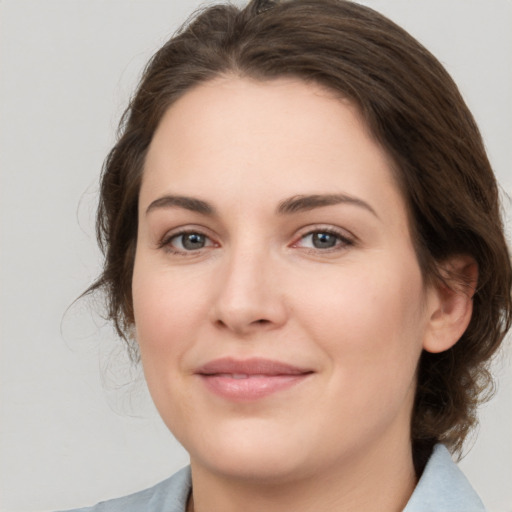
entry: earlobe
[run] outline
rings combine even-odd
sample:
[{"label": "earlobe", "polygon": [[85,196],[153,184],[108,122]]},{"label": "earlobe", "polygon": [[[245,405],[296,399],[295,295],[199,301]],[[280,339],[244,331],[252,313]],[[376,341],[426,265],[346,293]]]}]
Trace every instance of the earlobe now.
[{"label": "earlobe", "polygon": [[428,298],[429,317],[429,325],[424,337],[423,347],[427,352],[438,353],[447,350],[457,343],[469,325],[473,309],[473,297],[476,290],[478,279],[478,265],[471,256],[454,256],[440,266],[440,273],[442,277],[442,281],[432,285]]}]

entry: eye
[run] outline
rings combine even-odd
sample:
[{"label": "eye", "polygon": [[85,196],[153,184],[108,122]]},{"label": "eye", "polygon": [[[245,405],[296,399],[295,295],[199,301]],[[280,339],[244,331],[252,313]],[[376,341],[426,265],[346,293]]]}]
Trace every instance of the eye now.
[{"label": "eye", "polygon": [[355,243],[351,239],[337,231],[323,229],[319,230],[311,231],[302,236],[298,242],[294,245],[307,249],[324,250],[324,251],[340,249],[353,245]]},{"label": "eye", "polygon": [[211,239],[203,233],[192,231],[188,231],[171,235],[163,240],[161,244],[162,247],[166,247],[170,252],[179,253],[197,251],[214,245]]}]

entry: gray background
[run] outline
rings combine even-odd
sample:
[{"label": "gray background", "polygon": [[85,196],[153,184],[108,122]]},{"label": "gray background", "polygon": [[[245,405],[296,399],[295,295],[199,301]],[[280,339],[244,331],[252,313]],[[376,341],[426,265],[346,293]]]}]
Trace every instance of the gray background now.
[{"label": "gray background", "polygon": [[[164,429],[150,402],[138,372],[131,370],[110,328],[82,301],[68,307],[98,273],[100,257],[95,245],[93,222],[99,169],[114,138],[116,124],[146,60],[199,3],[191,0],[0,0],[0,80],[1,358],[0,507],[3,512],[40,511],[83,505],[143,488],[163,478],[188,461],[185,453]],[[481,128],[492,161],[505,192],[512,192],[512,0],[370,0],[365,1],[405,27],[439,57],[458,83]],[[461,465],[492,512],[512,512],[512,385],[510,345],[495,366],[501,384],[496,398],[481,410],[481,429],[473,447]]]}]

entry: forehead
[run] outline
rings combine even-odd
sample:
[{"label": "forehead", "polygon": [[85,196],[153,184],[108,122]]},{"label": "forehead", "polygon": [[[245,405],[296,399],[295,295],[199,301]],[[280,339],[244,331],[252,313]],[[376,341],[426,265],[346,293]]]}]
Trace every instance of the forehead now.
[{"label": "forehead", "polygon": [[233,192],[240,200],[279,201],[285,196],[307,193],[349,193],[355,195],[380,196],[389,202],[401,200],[393,175],[390,159],[369,132],[358,110],[353,104],[320,85],[295,79],[281,79],[263,82],[240,77],[222,77],[200,85],[188,92],[169,108],[155,133],[147,156],[140,202],[146,203],[159,194],[166,192],[224,197],[227,192]]}]

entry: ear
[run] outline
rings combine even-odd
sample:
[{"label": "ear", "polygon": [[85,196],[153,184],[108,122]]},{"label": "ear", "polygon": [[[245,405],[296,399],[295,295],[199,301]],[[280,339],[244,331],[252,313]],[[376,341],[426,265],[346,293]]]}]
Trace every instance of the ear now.
[{"label": "ear", "polygon": [[472,257],[463,255],[464,256],[455,256],[440,265],[439,271],[442,278],[439,282],[432,284],[428,293],[427,307],[430,315],[423,345],[424,350],[433,353],[438,353],[449,349],[458,341],[468,327],[473,311],[473,299],[478,280],[478,265]]}]

